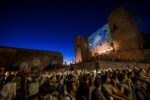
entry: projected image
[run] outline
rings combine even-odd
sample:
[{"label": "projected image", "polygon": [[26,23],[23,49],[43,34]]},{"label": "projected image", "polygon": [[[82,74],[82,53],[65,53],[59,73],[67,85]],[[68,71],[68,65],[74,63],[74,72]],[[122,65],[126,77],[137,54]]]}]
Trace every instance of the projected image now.
[{"label": "projected image", "polygon": [[91,51],[101,45],[106,42],[112,43],[112,37],[111,37],[109,28],[108,24],[106,24],[101,28],[99,29],[88,38],[89,50]]}]

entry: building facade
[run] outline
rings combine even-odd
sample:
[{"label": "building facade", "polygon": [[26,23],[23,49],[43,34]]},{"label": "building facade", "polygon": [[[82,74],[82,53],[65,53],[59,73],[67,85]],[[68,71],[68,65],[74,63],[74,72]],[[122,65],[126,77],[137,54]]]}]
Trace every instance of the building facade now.
[{"label": "building facade", "polygon": [[0,47],[0,65],[1,67],[10,66],[20,66],[26,64],[28,64],[28,66],[33,67],[45,67],[50,64],[63,64],[63,55],[61,53],[57,52],[48,51],[38,50],[26,49],[16,48],[4,47]]},{"label": "building facade", "polygon": [[87,39],[82,36],[77,36],[75,40],[75,52],[76,50],[75,55],[76,63],[81,62],[87,59],[88,57],[89,59],[89,52],[88,47],[88,43]]}]

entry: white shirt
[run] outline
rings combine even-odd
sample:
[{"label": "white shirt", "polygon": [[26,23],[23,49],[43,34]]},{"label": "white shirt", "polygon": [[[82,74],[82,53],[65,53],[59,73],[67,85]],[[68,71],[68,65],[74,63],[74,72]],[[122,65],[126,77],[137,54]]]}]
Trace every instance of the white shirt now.
[{"label": "white shirt", "polygon": [[0,96],[0,100],[10,100],[16,96],[16,91],[17,87],[16,89],[16,83],[14,82],[10,82],[6,84],[5,84],[0,92],[1,98]]}]

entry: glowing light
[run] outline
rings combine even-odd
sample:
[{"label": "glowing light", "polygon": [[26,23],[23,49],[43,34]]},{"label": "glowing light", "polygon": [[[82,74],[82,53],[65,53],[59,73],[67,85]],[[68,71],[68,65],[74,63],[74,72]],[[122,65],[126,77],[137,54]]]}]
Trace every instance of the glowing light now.
[{"label": "glowing light", "polygon": [[63,63],[66,65],[76,64],[75,63],[75,61],[71,59],[72,60],[67,60]]},{"label": "glowing light", "polygon": [[106,53],[113,50],[113,48],[111,47],[108,49],[106,49],[102,51],[100,49],[98,52],[99,54]]}]

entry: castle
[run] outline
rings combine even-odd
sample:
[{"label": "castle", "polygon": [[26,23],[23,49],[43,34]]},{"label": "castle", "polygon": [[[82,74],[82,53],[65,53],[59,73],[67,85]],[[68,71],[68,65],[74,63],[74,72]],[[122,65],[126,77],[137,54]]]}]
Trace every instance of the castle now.
[{"label": "castle", "polygon": [[[86,59],[91,59],[94,57],[105,60],[116,60],[134,61],[138,62],[143,61],[149,61],[150,57],[150,49],[146,49],[144,48],[145,42],[143,37],[141,33],[137,27],[134,20],[129,12],[123,7],[119,7],[111,12],[107,19],[109,23],[103,26],[109,28],[102,28],[98,30],[98,31],[94,33],[88,38],[84,38],[83,36],[77,36],[75,40],[75,55],[76,63],[82,62],[88,60]],[[105,34],[101,36],[97,37],[99,36],[96,34],[101,34],[100,31],[104,31],[106,33],[105,31],[109,31],[107,32],[110,33],[112,39],[110,42],[107,35],[107,37],[105,36],[107,38],[102,44],[98,41],[102,41],[100,42],[104,41],[101,39]],[[95,39],[96,42],[92,44],[92,42],[90,45],[89,39],[90,37],[90,41],[92,41],[92,39]],[[93,47],[92,49],[90,48]]]}]

